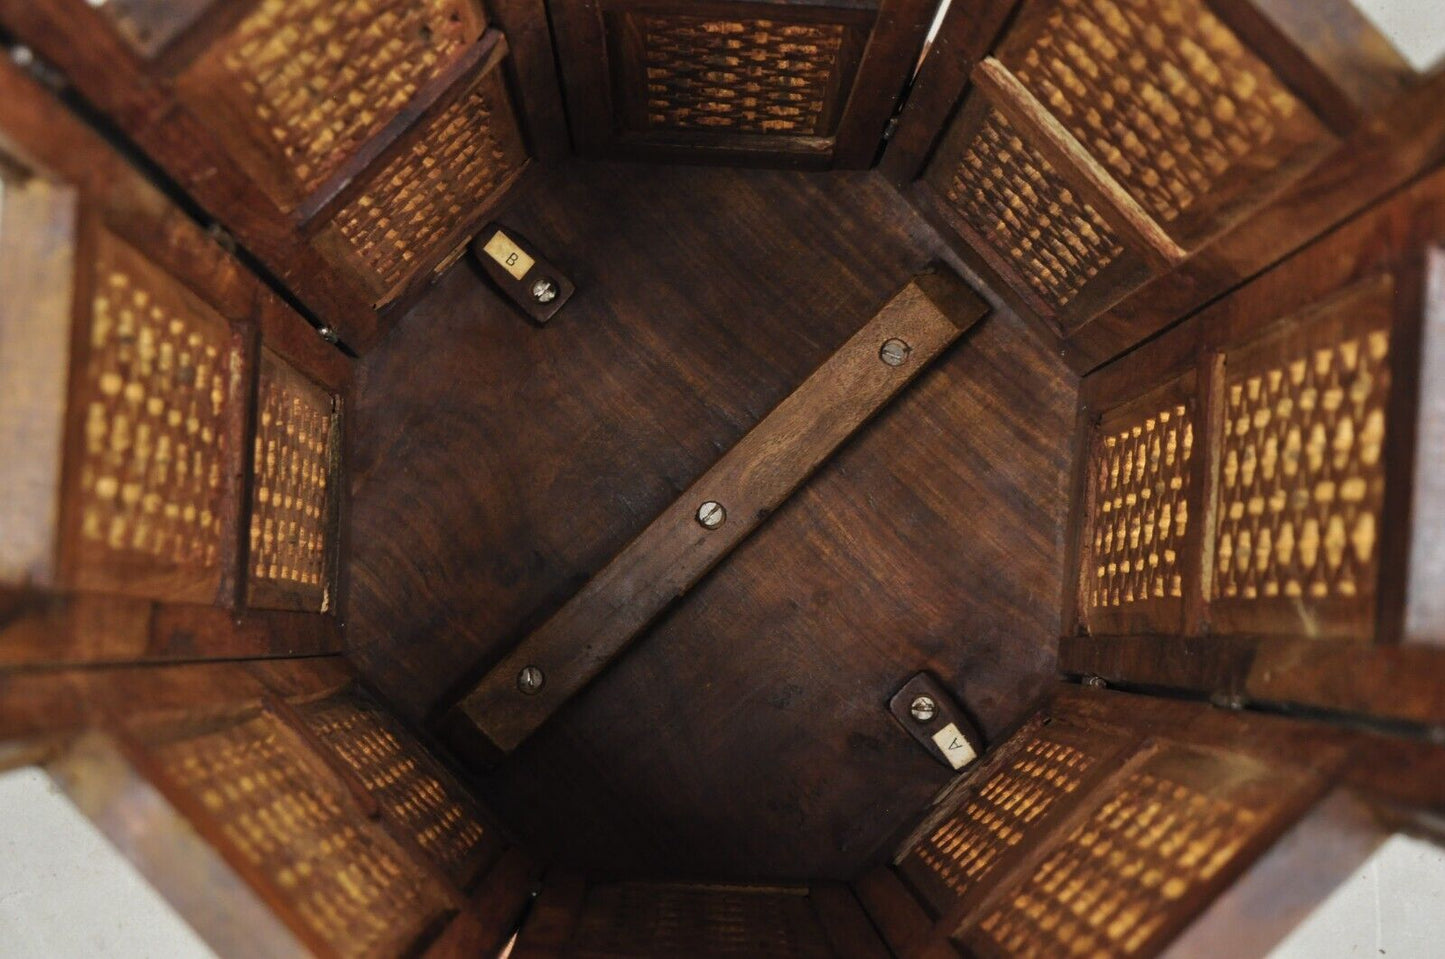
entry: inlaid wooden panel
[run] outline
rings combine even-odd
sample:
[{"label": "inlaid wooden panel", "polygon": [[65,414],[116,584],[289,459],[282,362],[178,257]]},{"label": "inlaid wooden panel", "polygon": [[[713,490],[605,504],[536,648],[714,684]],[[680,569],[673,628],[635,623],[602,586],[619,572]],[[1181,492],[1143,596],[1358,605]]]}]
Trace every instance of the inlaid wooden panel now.
[{"label": "inlaid wooden panel", "polygon": [[805,3],[774,0],[555,0],[549,4],[574,139],[581,152],[606,152],[640,158],[679,156],[716,162],[813,167],[867,168],[879,152],[886,124],[916,62],[933,11],[927,0],[827,0]]},{"label": "inlaid wooden panel", "polygon": [[239,413],[240,354],[227,321],[130,246],[105,231],[98,232],[90,315],[76,409],[82,434],[76,468],[78,524],[75,579],[82,588],[119,591],[161,599],[210,602],[216,599],[226,544],[222,542],[223,514],[236,508],[231,492],[238,452],[230,439],[229,418]]},{"label": "inlaid wooden panel", "polygon": [[1040,153],[1029,145],[1001,113],[976,96],[954,125],[925,175],[930,185],[978,242],[993,252],[1007,280],[1024,285],[1050,317],[1066,310],[1082,290],[1124,254],[1124,245],[1094,207],[1084,200]]},{"label": "inlaid wooden panel", "polygon": [[343,957],[395,956],[413,941],[426,925],[441,915],[447,904],[443,890],[391,842],[374,822],[363,819],[337,782],[311,758],[280,720],[264,712],[242,722],[153,746],[153,754],[173,784],[190,795],[238,854],[288,903],[288,907],[311,934]]},{"label": "inlaid wooden panel", "polygon": [[1088,468],[1088,538],[1081,576],[1081,603],[1091,632],[1178,631],[1186,587],[1184,557],[1191,524],[1200,522],[1199,496],[1191,467],[1195,455],[1196,377],[1192,373],[1102,416],[1091,439]]},{"label": "inlaid wooden panel", "polygon": [[588,892],[570,954],[582,957],[683,956],[713,959],[728,957],[768,959],[820,959],[833,955],[813,913],[804,890],[626,882],[592,887]]},{"label": "inlaid wooden panel", "polygon": [[1372,634],[1385,478],[1386,405],[1389,394],[1393,282],[1377,277],[1357,285],[1262,340],[1226,353],[1225,426],[1221,452],[1211,616],[1217,630],[1369,638]]},{"label": "inlaid wooden panel", "polygon": [[292,210],[402,111],[428,81],[441,72],[484,28],[483,16],[470,0],[260,0],[240,24],[191,67],[178,84],[184,99],[283,210]]},{"label": "inlaid wooden panel", "polygon": [[272,352],[263,349],[260,368],[253,459],[248,601],[251,605],[322,612],[332,608],[332,554],[335,536],[334,489],[338,463],[338,421],[335,398]]},{"label": "inlaid wooden panel", "polygon": [[440,257],[466,238],[457,233],[480,214],[521,169],[526,157],[499,69],[492,69],[469,91],[431,119],[411,143],[373,174],[361,192],[337,213],[333,222],[350,254],[370,278],[378,300],[383,300],[430,258]]},{"label": "inlaid wooden panel", "polygon": [[637,14],[630,25],[640,36],[646,128],[655,129],[723,130],[764,134],[831,135],[836,122],[846,27],[841,24],[753,18],[721,19],[675,15]]},{"label": "inlaid wooden panel", "polygon": [[1148,955],[1177,930],[1258,851],[1257,846],[1281,825],[1283,815],[1305,782],[1292,773],[1276,771],[1253,759],[1169,744],[1099,787],[1097,805],[1015,884],[1000,892],[983,914],[970,921],[958,938],[977,956],[1100,957]]},{"label": "inlaid wooden panel", "polygon": [[320,740],[331,747],[398,823],[414,835],[418,844],[460,886],[466,887],[474,878],[487,849],[481,844],[485,831],[477,808],[464,787],[395,718],[365,700],[351,696],[328,699],[300,707],[301,714]]},{"label": "inlaid wooden panel", "polygon": [[1062,800],[1074,794],[1085,780],[1085,775],[1118,750],[1121,740],[1106,734],[1083,735],[1077,730],[1057,724],[1039,725],[1008,743],[1006,757],[978,773],[981,778],[953,814],[922,836],[897,866],[939,915],[946,913],[969,893],[986,886],[989,877],[1013,849],[1038,834],[1039,827]]},{"label": "inlaid wooden panel", "polygon": [[1140,205],[1186,247],[1199,242],[1237,201],[1244,200],[1265,181],[1302,172],[1288,169],[1289,161],[1308,162],[1331,137],[1302,101],[1202,0],[1055,0],[1039,4],[1005,43],[998,57]]}]

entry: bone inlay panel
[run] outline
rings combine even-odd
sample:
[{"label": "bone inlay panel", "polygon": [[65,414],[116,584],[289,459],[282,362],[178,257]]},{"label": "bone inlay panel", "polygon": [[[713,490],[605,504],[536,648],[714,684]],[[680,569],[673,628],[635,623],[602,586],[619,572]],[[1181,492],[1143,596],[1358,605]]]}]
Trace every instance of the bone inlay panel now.
[{"label": "bone inlay panel", "polygon": [[334,456],[335,418],[333,397],[269,351],[263,351],[254,448],[254,476],[250,539],[250,575],[252,586],[265,581],[291,593],[285,605],[312,611],[324,611],[329,605],[329,561],[332,515],[330,502]]},{"label": "bone inlay panel", "polygon": [[[1252,602],[1333,603],[1334,609],[1353,608],[1368,620],[1379,563],[1379,534],[1385,491],[1386,408],[1390,389],[1390,332],[1367,314],[1374,304],[1388,311],[1389,296],[1382,289],[1371,300],[1354,299],[1338,308],[1336,321],[1311,324],[1227,354],[1225,429],[1220,469],[1213,597],[1236,617]],[[1351,632],[1326,613],[1316,624],[1316,631]],[[1250,623],[1253,629],[1271,629],[1268,621]]]},{"label": "bone inlay panel", "polygon": [[464,886],[474,878],[485,830],[465,789],[411,736],[391,717],[365,703],[339,697],[302,708],[304,718],[318,736],[358,775],[364,785],[457,884]]},{"label": "bone inlay panel", "polygon": [[1051,308],[1062,309],[1074,300],[1082,288],[1124,252],[1116,235],[1094,208],[1078,196],[1039,153],[1025,143],[1004,117],[990,107],[975,130],[951,138],[934,163],[928,178],[958,216],[1016,272]]},{"label": "bone inlay panel", "polygon": [[262,0],[219,49],[219,63],[235,89],[220,95],[237,98],[256,131],[280,156],[293,189],[275,199],[288,209],[316,188],[367,140],[376,135],[463,46],[459,0]]},{"label": "bone inlay panel", "polygon": [[238,852],[282,891],[310,929],[340,955],[362,957],[395,955],[447,906],[442,891],[386,840],[373,822],[363,819],[338,787],[301,756],[302,747],[276,718],[264,713],[243,723],[157,747],[155,751],[164,769],[180,788],[190,792]]},{"label": "bone inlay panel", "polygon": [[[1018,845],[1060,799],[1075,792],[1081,783],[1083,774],[1094,766],[1104,750],[1089,751],[1085,743],[1069,744],[1043,727],[964,801],[960,809],[916,845],[901,865],[926,894],[934,908],[941,912],[979,885],[1010,849]],[[926,874],[920,877],[916,866],[922,866]],[[1101,740],[1099,746],[1111,745]]]},{"label": "bone inlay panel", "polygon": [[233,469],[226,421],[233,402],[235,368],[230,329],[226,321],[132,249],[107,233],[100,233],[83,386],[84,422],[79,473],[80,496],[81,582],[92,586],[105,585],[91,578],[99,565],[128,564],[180,573],[185,582],[164,587],[140,586],[145,590],[161,589],[158,598],[184,597],[210,601],[218,584],[226,475]]},{"label": "bone inlay panel", "polygon": [[1193,457],[1194,435],[1192,400],[1182,400],[1142,411],[1130,423],[1113,425],[1095,438],[1090,470],[1094,493],[1091,553],[1087,602],[1091,608],[1115,608],[1151,599],[1179,599],[1184,595],[1180,560],[1194,505],[1190,465]]},{"label": "bone inlay panel", "polygon": [[1155,218],[1167,225],[1210,198],[1223,181],[1267,157],[1282,129],[1307,115],[1305,107],[1201,0],[1057,0],[1028,45],[1000,57],[1029,89]]},{"label": "bone inlay panel", "polygon": [[1300,782],[1287,773],[1270,771],[1254,761],[1167,746],[1148,761],[1100,786],[1100,805],[1056,844],[1043,860],[1011,888],[1004,891],[960,937],[974,955],[1115,957],[1152,953],[1161,941],[1187,921],[1200,903],[1190,895],[1205,886],[1219,887],[1246,846],[1269,827]]},{"label": "bone inlay panel", "polygon": [[828,106],[846,30],[840,24],[783,22],[766,19],[716,20],[693,17],[648,15],[640,17],[646,89],[646,116],[651,127],[778,134],[825,135]]},{"label": "bone inlay panel", "polygon": [[459,98],[436,117],[416,142],[385,166],[358,197],[337,214],[336,225],[352,249],[373,272],[383,293],[412,273],[426,257],[436,254],[455,230],[464,225],[526,160],[500,77],[501,69],[493,69],[471,92]]}]

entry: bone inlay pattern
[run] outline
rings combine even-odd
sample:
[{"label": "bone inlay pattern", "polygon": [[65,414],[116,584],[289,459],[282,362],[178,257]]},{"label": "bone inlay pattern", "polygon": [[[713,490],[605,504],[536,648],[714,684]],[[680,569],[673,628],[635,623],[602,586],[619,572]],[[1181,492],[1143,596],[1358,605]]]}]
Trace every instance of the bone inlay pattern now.
[{"label": "bone inlay pattern", "polygon": [[988,875],[1003,854],[1019,843],[1058,800],[1076,791],[1083,775],[1099,758],[1048,737],[1046,728],[1028,742],[963,803],[961,808],[915,847],[909,857],[918,859],[932,874],[932,905],[941,911],[966,894]]},{"label": "bone inlay pattern", "polygon": [[642,22],[648,125],[661,128],[723,130],[752,133],[822,135],[832,131],[825,130],[827,100],[838,68],[845,28],[839,24],[777,22],[765,19],[712,20],[693,17],[643,16]]},{"label": "bone inlay pattern", "polygon": [[173,280],[114,238],[103,234],[96,270],[84,387],[86,397],[80,470],[82,539],[114,554],[140,554],[190,571],[218,569],[224,472],[230,468],[226,421],[231,403],[232,356],[229,324],[198,301],[181,293]]},{"label": "bone inlay pattern", "polygon": [[340,790],[298,755],[302,748],[276,718],[264,714],[221,730],[161,745],[155,750],[166,772],[196,799],[242,856],[255,866],[293,902],[302,920],[340,956],[376,956],[393,954],[446,905],[440,890],[414,865],[387,844],[369,821],[361,820]]},{"label": "bone inlay pattern", "polygon": [[1118,790],[1078,827],[1015,889],[1007,893],[963,939],[980,954],[1105,957],[1139,954],[1172,918],[1176,918],[1180,901],[1193,889],[1216,878],[1252,836],[1260,819],[1258,812],[1142,770],[1129,774]]},{"label": "bone inlay pattern", "polygon": [[1047,304],[1058,310],[1068,305],[1089,281],[1124,251],[1116,236],[1091,205],[1078,197],[1043,157],[1024,142],[1001,114],[991,108],[978,128],[951,161],[940,154],[943,194],[950,206],[981,239],[1001,255]]},{"label": "bone inlay pattern", "polygon": [[752,891],[747,889],[623,882],[594,887],[589,893],[575,940],[577,948],[567,954],[580,957],[661,956],[754,959],[820,959],[832,955],[805,896],[786,892]]},{"label": "bone inlay pattern", "polygon": [[484,830],[463,787],[444,771],[417,740],[405,733],[393,719],[367,705],[344,699],[333,699],[302,708],[307,723],[359,777],[369,792],[416,838],[417,842],[457,884],[465,886],[472,878]]},{"label": "bone inlay pattern", "polygon": [[1118,607],[1144,600],[1183,597],[1180,556],[1190,521],[1192,490],[1190,463],[1193,456],[1194,436],[1192,407],[1183,402],[1173,403],[1142,416],[1131,425],[1096,438],[1091,465],[1094,500],[1091,583],[1087,594],[1090,608]]},{"label": "bone inlay pattern", "polygon": [[519,135],[505,106],[506,94],[500,83],[500,70],[493,70],[476,88],[443,111],[411,147],[388,163],[363,193],[337,215],[337,226],[352,248],[374,272],[384,290],[409,275],[425,257],[433,254],[524,162]]},{"label": "bone inlay pattern", "polygon": [[1208,197],[1218,184],[1270,145],[1282,126],[1305,109],[1277,78],[1201,0],[1058,0],[1031,46],[1004,59],[1008,66],[1132,196],[1161,222],[1170,223]]},{"label": "bone inlay pattern", "polygon": [[461,47],[456,0],[262,0],[228,41],[221,61],[249,105],[258,130],[281,150],[300,197],[310,193],[411,101],[418,91]]},{"label": "bone inlay pattern", "polygon": [[[1302,598],[1352,598],[1373,595],[1378,559],[1377,541],[1385,486],[1383,454],[1389,386],[1389,332],[1380,330],[1299,350],[1297,354],[1263,371],[1228,375],[1226,391],[1226,433],[1222,452],[1213,595],[1215,599]],[[1229,356],[1249,365],[1248,349]]]},{"label": "bone inlay pattern", "polygon": [[332,397],[267,350],[262,357],[257,424],[254,448],[254,484],[250,536],[250,574],[253,581],[270,581],[304,588],[307,608],[320,611],[327,607],[331,472],[333,459],[334,410]]}]

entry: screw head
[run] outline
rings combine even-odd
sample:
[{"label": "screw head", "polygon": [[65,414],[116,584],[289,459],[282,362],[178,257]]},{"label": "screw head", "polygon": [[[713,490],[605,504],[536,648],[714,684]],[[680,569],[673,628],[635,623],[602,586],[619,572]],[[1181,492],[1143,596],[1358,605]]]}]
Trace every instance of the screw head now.
[{"label": "screw head", "polygon": [[527,695],[534,695],[540,692],[545,683],[545,676],[540,668],[533,666],[526,666],[519,673],[517,679],[518,690]]},{"label": "screw head", "polygon": [[325,341],[332,344],[339,343],[339,335],[336,330],[329,326],[322,326],[317,329],[318,335]]},{"label": "screw head", "polygon": [[910,705],[910,713],[915,720],[921,723],[928,722],[937,714],[937,705],[931,697],[924,695],[920,695],[914,699]]},{"label": "screw head", "polygon": [[696,515],[697,522],[706,529],[713,530],[722,526],[726,518],[725,508],[719,503],[715,501],[707,501],[700,506]]},{"label": "screw head", "polygon": [[901,366],[907,359],[911,352],[911,348],[909,344],[899,338],[890,338],[883,343],[879,353],[880,359],[886,364],[893,367]]},{"label": "screw head", "polygon": [[553,279],[544,276],[539,278],[532,284],[531,295],[536,302],[543,304],[549,303],[556,299],[559,293],[559,287]]}]

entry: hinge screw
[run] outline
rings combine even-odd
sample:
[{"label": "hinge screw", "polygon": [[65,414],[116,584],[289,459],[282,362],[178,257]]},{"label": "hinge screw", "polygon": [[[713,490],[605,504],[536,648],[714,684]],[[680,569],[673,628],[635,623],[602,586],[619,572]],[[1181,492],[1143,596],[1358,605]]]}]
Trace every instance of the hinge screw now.
[{"label": "hinge screw", "polygon": [[519,673],[517,679],[518,690],[527,695],[535,695],[540,692],[545,683],[545,676],[541,669],[535,666],[526,666]]},{"label": "hinge screw", "polygon": [[920,695],[913,700],[910,706],[910,713],[917,722],[925,723],[931,720],[937,713],[937,705],[931,697],[924,695]]},{"label": "hinge screw", "polygon": [[336,330],[328,325],[324,325],[317,329],[318,335],[328,343],[335,344],[339,342],[339,335]]},{"label": "hinge screw", "polygon": [[1082,683],[1085,686],[1095,688],[1105,688],[1108,684],[1102,677],[1095,675],[1090,675],[1083,678]]},{"label": "hinge screw", "polygon": [[893,367],[901,366],[907,359],[912,349],[905,341],[895,338],[890,338],[882,344],[879,355],[881,360],[887,365]]},{"label": "hinge screw", "polygon": [[707,501],[700,506],[696,515],[697,522],[705,528],[711,530],[719,528],[724,522],[726,518],[726,512],[723,506],[715,501]]},{"label": "hinge screw", "polygon": [[541,304],[548,304],[557,298],[559,291],[557,283],[549,277],[541,277],[534,282],[531,288],[531,294],[534,300]]}]

